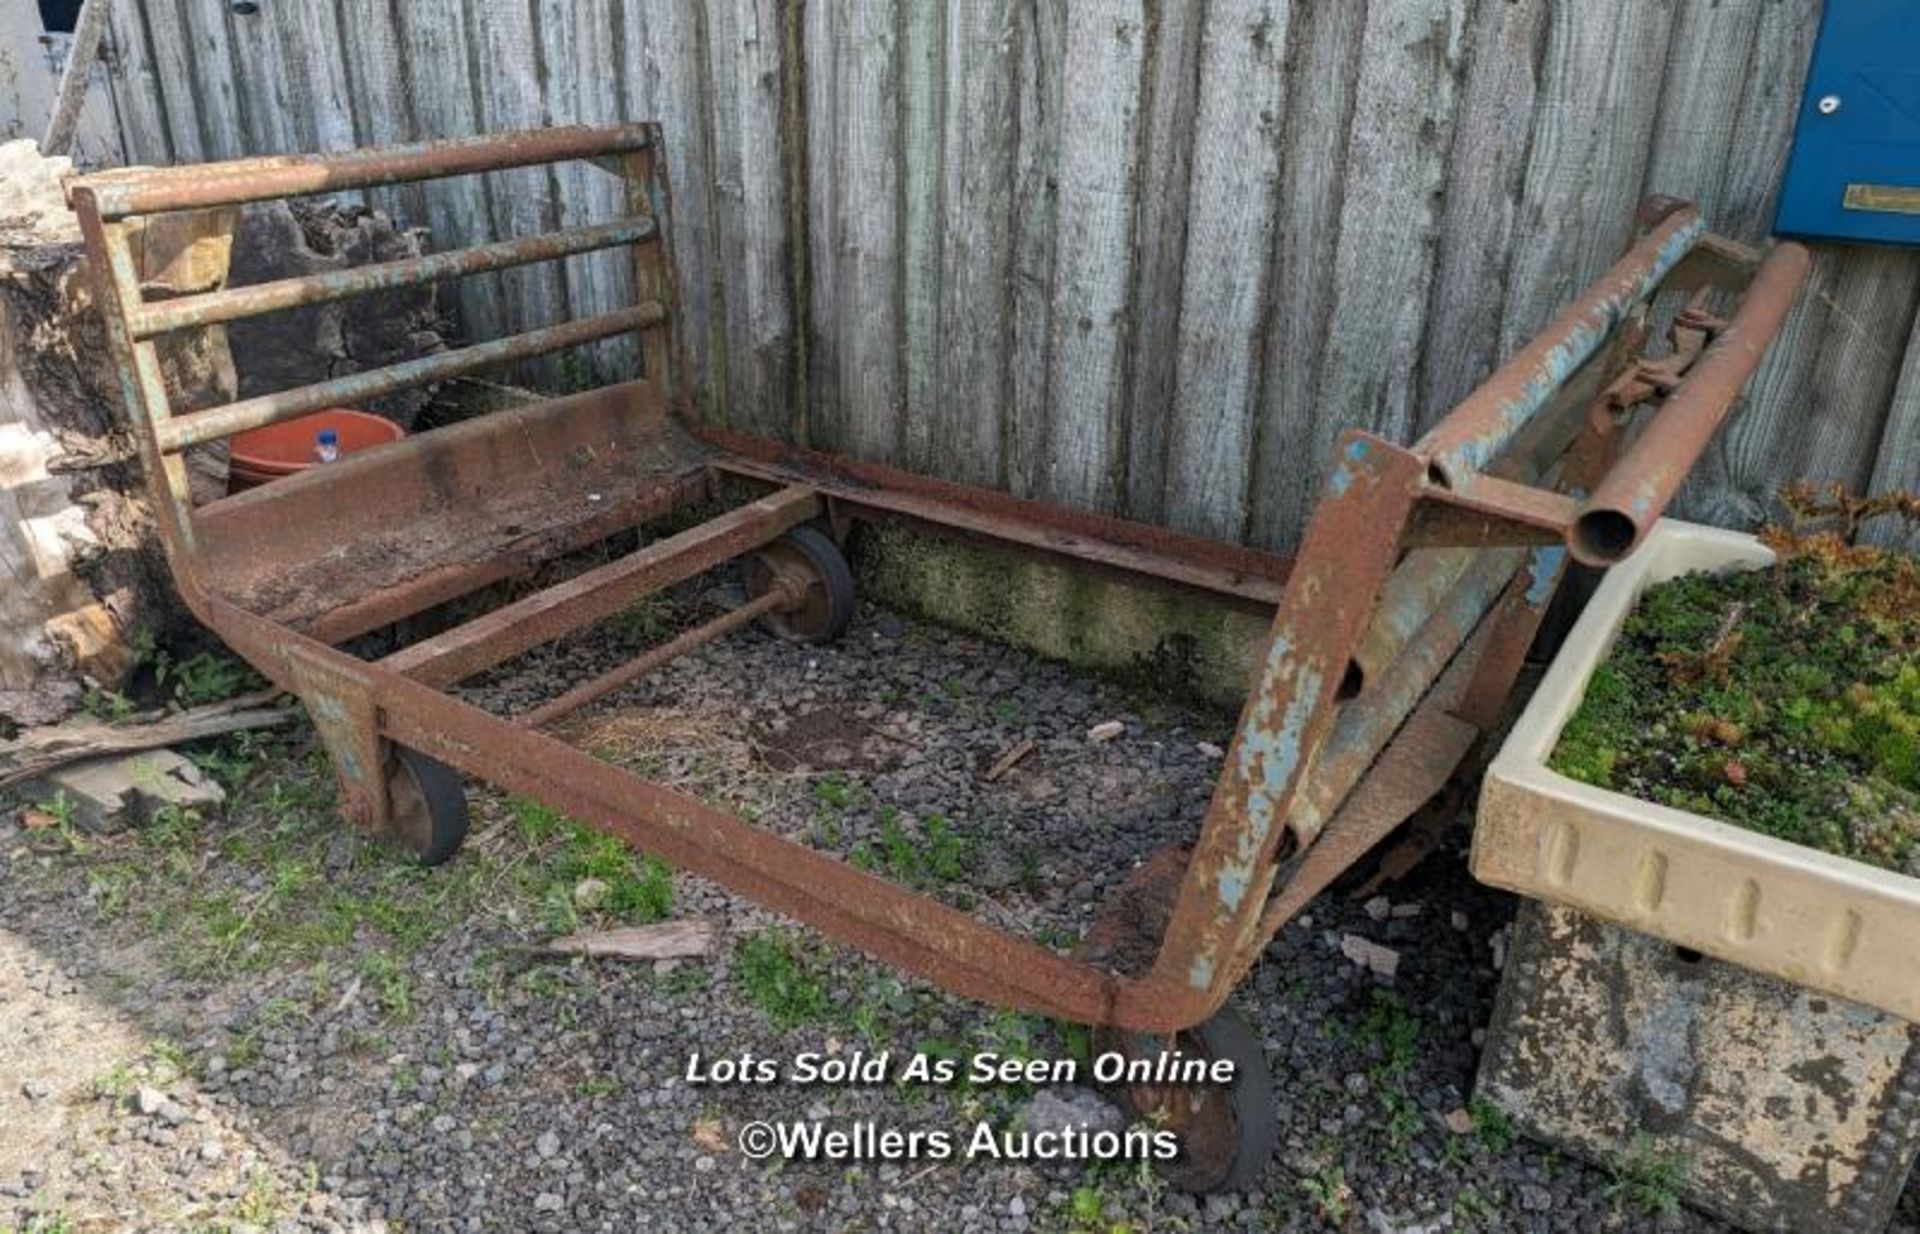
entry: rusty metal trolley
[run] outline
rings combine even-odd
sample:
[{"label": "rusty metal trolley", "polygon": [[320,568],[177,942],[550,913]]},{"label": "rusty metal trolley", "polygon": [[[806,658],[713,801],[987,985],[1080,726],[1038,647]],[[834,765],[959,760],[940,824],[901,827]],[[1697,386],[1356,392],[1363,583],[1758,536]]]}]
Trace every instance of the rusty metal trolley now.
[{"label": "rusty metal trolley", "polygon": [[[1621,559],[1660,515],[1779,329],[1808,265],[1804,249],[1784,242],[1763,254],[1709,234],[1692,206],[1656,198],[1642,208],[1638,238],[1608,272],[1411,448],[1357,430],[1344,435],[1295,559],[722,431],[689,418],[657,125],[542,130],[385,149],[82,176],[71,183],[168,561],[187,605],[229,645],[304,703],[338,774],[342,812],[359,828],[398,839],[432,862],[452,856],[466,827],[459,771],[536,799],[961,995],[1093,1026],[1119,1048],[1235,1057],[1243,1077],[1229,1088],[1134,1088],[1121,1095],[1183,1131],[1176,1181],[1198,1190],[1249,1185],[1271,1150],[1273,1089],[1258,1044],[1221,1007],[1287,918],[1444,786],[1499,711],[1570,555],[1596,565]],[[542,729],[551,721],[699,644],[759,619],[790,639],[831,639],[852,613],[851,579],[838,547],[853,520],[894,520],[1271,614],[1271,630],[1212,800],[1192,845],[1151,855],[1108,899],[1071,957],[579,751]],[[133,250],[147,216],[564,161],[588,160],[625,182],[626,218],[418,258],[164,300],[144,297]],[[634,306],[220,407],[175,414],[154,341],[161,336],[304,305],[623,246],[632,252]],[[293,416],[617,336],[638,337],[644,378],[469,419],[194,509],[182,451]],[[747,603],[520,717],[494,715],[447,692],[453,684],[620,610],[647,594],[738,560],[749,587]],[[718,516],[373,660],[341,644],[744,483],[763,494]],[[1648,344],[1669,313],[1668,346]]]}]

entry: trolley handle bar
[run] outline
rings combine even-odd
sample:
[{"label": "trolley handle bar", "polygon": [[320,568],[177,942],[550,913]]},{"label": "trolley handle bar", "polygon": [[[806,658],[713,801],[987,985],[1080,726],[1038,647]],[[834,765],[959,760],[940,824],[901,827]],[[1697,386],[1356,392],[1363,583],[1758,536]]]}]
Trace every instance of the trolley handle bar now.
[{"label": "trolley handle bar", "polygon": [[137,341],[173,331],[203,327],[262,315],[270,312],[328,302],[565,257],[648,240],[657,234],[651,218],[631,217],[600,224],[393,261],[229,289],[145,304],[131,314],[129,328]]},{"label": "trolley handle bar", "polygon": [[162,421],[156,425],[160,448],[169,453],[287,420],[308,412],[339,406],[353,406],[401,390],[659,325],[667,319],[667,310],[659,301],[648,301],[637,306],[568,322],[284,391],[280,391]]},{"label": "trolley handle bar", "polygon": [[646,149],[651,143],[651,126],[644,123],[597,127],[569,126],[307,156],[276,156],[173,169],[109,172],[70,180],[67,187],[69,205],[79,191],[92,193],[102,220],[115,221],[137,215],[205,208],[374,187],[562,161],[603,158]]}]

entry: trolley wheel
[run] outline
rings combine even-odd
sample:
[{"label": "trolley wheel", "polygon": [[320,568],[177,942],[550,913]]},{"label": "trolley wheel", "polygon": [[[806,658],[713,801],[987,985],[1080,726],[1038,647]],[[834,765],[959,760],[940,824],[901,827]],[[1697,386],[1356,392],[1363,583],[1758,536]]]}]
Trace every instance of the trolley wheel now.
[{"label": "trolley wheel", "polygon": [[1277,1143],[1277,1114],[1272,1075],[1258,1037],[1238,1014],[1225,1009],[1201,1024],[1166,1037],[1104,1029],[1096,1033],[1094,1045],[1098,1052],[1117,1051],[1130,1058],[1151,1058],[1177,1050],[1183,1057],[1233,1061],[1233,1081],[1227,1085],[1135,1084],[1118,1086],[1115,1096],[1134,1118],[1175,1131],[1181,1141],[1178,1157],[1157,1166],[1171,1184],[1190,1193],[1241,1192],[1253,1189],[1272,1157]]},{"label": "trolley wheel", "polygon": [[394,745],[388,773],[392,837],[416,854],[423,865],[434,866],[445,862],[457,852],[467,835],[469,815],[466,795],[459,774],[445,764],[413,749]]},{"label": "trolley wheel", "polygon": [[759,620],[768,631],[787,641],[810,644],[829,643],[842,635],[854,615],[855,599],[853,575],[842,552],[830,537],[812,526],[799,526],[753,553],[743,563],[744,580],[750,597],[757,597],[787,579],[803,587],[803,599],[793,608],[768,613]]}]

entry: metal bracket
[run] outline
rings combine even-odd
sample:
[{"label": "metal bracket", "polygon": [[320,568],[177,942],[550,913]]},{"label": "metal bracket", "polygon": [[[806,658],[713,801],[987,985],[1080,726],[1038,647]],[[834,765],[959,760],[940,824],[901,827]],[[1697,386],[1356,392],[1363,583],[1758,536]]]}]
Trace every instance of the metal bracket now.
[{"label": "metal bracket", "polygon": [[378,835],[388,830],[392,813],[386,770],[387,745],[380,735],[379,710],[375,700],[376,672],[371,666],[349,665],[336,658],[324,659],[308,644],[289,640],[277,647],[286,666],[290,688],[303,702],[337,773],[341,795],[341,811],[352,825]]}]

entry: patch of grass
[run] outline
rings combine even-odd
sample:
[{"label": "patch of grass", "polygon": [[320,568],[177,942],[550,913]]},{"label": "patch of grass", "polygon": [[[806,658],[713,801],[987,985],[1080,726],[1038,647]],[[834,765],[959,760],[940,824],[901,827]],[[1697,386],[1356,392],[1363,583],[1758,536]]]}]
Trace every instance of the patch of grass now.
[{"label": "patch of grass", "polygon": [[1350,1042],[1373,1055],[1367,1074],[1383,1119],[1381,1124],[1391,1155],[1402,1156],[1422,1122],[1418,1105],[1405,1090],[1404,1083],[1416,1060],[1421,1024],[1401,999],[1386,990],[1374,990],[1361,1023],[1345,1035]]},{"label": "patch of grass", "polygon": [[274,1225],[287,1215],[291,1202],[269,1172],[258,1166],[249,1171],[246,1188],[235,1202],[232,1215],[238,1221],[247,1225],[264,1228]]},{"label": "patch of grass", "polygon": [[778,1027],[787,1030],[811,1021],[825,1020],[832,1014],[833,1004],[826,982],[825,966],[818,957],[808,953],[797,938],[778,928],[743,937],[733,950],[733,975],[752,1002]]},{"label": "patch of grass", "polygon": [[1407,1073],[1415,1060],[1421,1025],[1402,1000],[1388,991],[1374,990],[1367,1013],[1359,1029],[1359,1040],[1373,1048],[1377,1055],[1373,1070],[1375,1079],[1398,1079]]},{"label": "patch of grass", "polygon": [[358,966],[359,973],[368,983],[383,1009],[396,1020],[404,1021],[411,1020],[414,1014],[413,987],[411,973],[400,959],[387,951],[369,951],[362,956]]},{"label": "patch of grass", "polygon": [[1617,1213],[1625,1206],[1646,1214],[1673,1214],[1679,1211],[1679,1189],[1688,1169],[1688,1160],[1684,1154],[1657,1151],[1645,1134],[1635,1136],[1627,1151],[1607,1164],[1608,1179],[1603,1192]]},{"label": "patch of grass", "polygon": [[665,919],[673,909],[672,868],[656,857],[642,855],[619,838],[577,823],[539,802],[517,797],[509,803],[516,826],[525,841],[544,848],[544,862],[529,868],[536,875],[544,872],[545,884],[537,888],[544,926],[554,933],[568,933],[578,928],[582,908],[575,892],[589,878],[604,885],[604,892],[588,910],[627,924],[644,924]]},{"label": "patch of grass", "polygon": [[121,692],[90,687],[82,697],[82,709],[91,715],[108,723],[120,723],[131,717],[139,709],[134,701]]},{"label": "patch of grass", "polygon": [[701,995],[710,988],[712,979],[709,969],[702,965],[682,965],[665,975],[660,982],[661,991],[672,999],[684,999]]},{"label": "patch of grass", "polygon": [[1473,1185],[1461,1189],[1454,1197],[1452,1212],[1455,1227],[1467,1229],[1497,1229],[1502,1219],[1501,1206],[1497,1198],[1490,1196]]},{"label": "patch of grass", "polygon": [[1497,1155],[1504,1155],[1513,1144],[1515,1133],[1510,1119],[1504,1111],[1489,1102],[1476,1098],[1468,1105],[1469,1113],[1472,1120],[1474,1133],[1482,1145],[1491,1153]]},{"label": "patch of grass", "polygon": [[1105,1217],[1106,1199],[1098,1188],[1083,1186],[1075,1189],[1071,1196],[1069,1216],[1072,1227],[1075,1231],[1099,1229]]},{"label": "patch of grass", "polygon": [[623,642],[632,648],[643,648],[659,643],[674,629],[678,622],[677,608],[669,598],[657,593],[643,598],[627,608],[615,620]]},{"label": "patch of grass", "polygon": [[140,1084],[140,1079],[131,1066],[125,1062],[117,1062],[107,1071],[93,1080],[92,1089],[95,1096],[113,1102],[121,1101],[133,1094]]},{"label": "patch of grass", "polygon": [[1333,1162],[1318,1173],[1300,1180],[1300,1186],[1324,1223],[1337,1229],[1344,1227],[1352,1195],[1345,1178],[1344,1166]]},{"label": "patch of grass", "polygon": [[856,844],[849,857],[850,863],[863,870],[886,873],[899,882],[925,891],[960,881],[966,875],[970,858],[969,843],[955,831],[952,821],[940,813],[930,813],[916,823],[917,836],[909,828],[910,821],[890,805],[880,810],[880,832],[877,847],[864,840]]},{"label": "patch of grass", "polygon": [[816,802],[827,809],[837,812],[843,811],[858,804],[864,796],[864,789],[836,773],[830,773],[815,781],[812,786],[812,794]]},{"label": "patch of grass", "polygon": [[165,650],[155,652],[152,662],[157,686],[168,692],[173,703],[183,709],[226,700],[247,690],[264,688],[266,681],[244,661],[223,652],[204,651],[177,662]]}]

